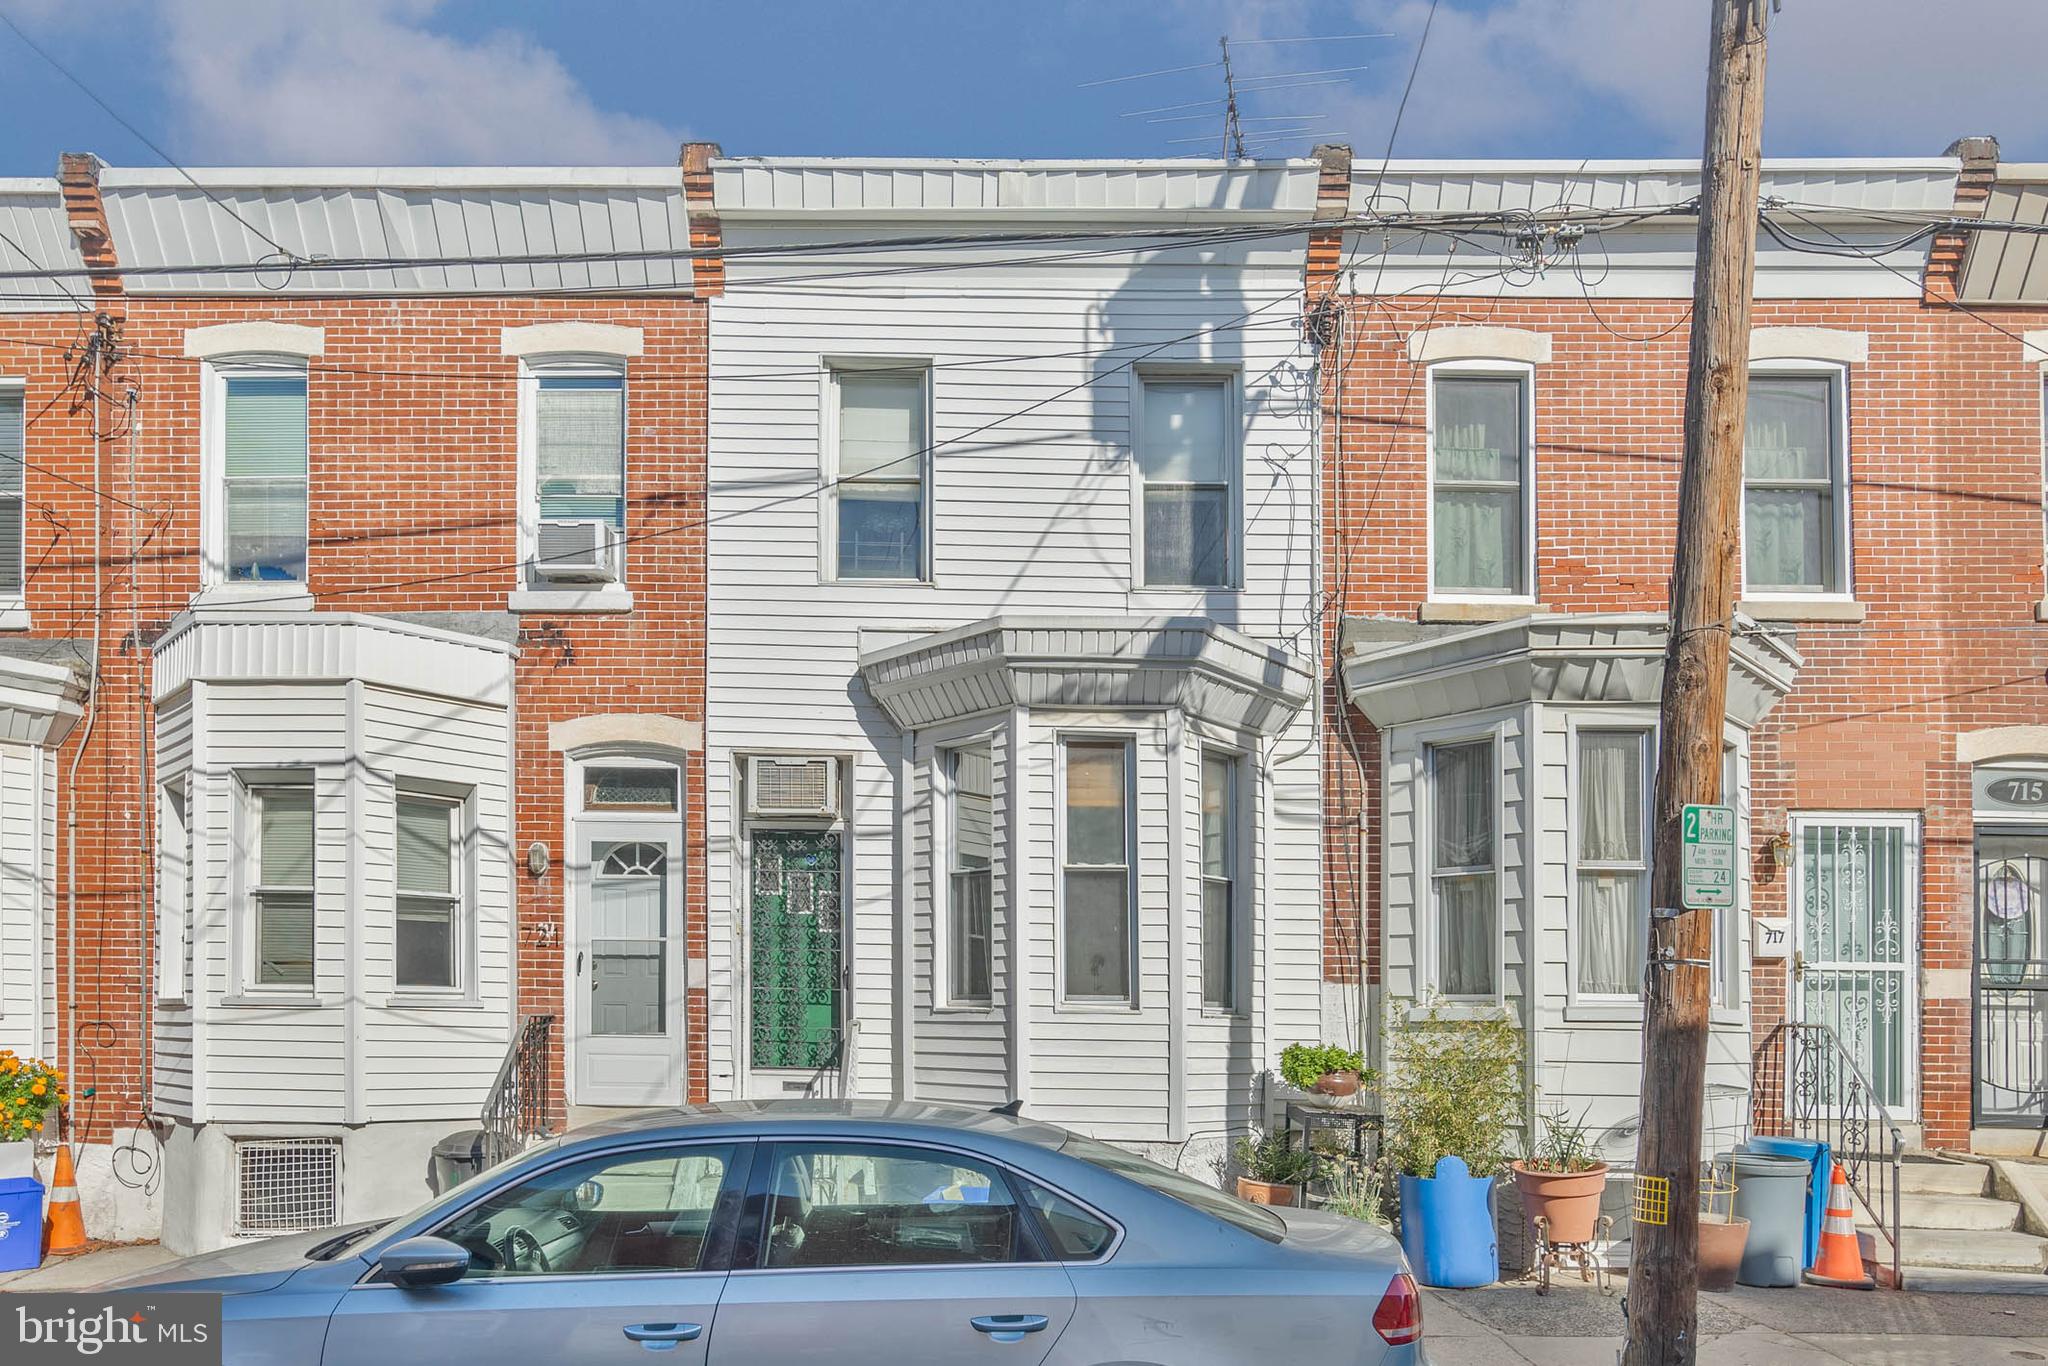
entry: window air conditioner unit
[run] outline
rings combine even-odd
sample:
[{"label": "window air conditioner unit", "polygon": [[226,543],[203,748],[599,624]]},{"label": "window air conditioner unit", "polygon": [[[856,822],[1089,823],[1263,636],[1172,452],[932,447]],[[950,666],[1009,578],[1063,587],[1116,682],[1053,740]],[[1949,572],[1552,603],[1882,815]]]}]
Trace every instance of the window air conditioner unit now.
[{"label": "window air conditioner unit", "polygon": [[838,760],[824,756],[752,756],[748,759],[747,782],[747,810],[750,817],[834,817],[839,811]]},{"label": "window air conditioner unit", "polygon": [[553,581],[608,582],[616,580],[614,531],[608,522],[598,520],[544,520],[539,523],[534,570],[539,577]]}]

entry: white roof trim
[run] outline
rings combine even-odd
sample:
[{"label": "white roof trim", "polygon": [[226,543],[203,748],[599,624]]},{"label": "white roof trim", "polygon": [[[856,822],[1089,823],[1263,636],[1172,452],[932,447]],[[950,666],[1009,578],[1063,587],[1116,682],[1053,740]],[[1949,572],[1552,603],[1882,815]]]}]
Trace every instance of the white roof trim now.
[{"label": "white roof trim", "polygon": [[318,357],[324,353],[324,328],[265,321],[213,325],[189,329],[185,333],[184,355],[188,358],[205,359],[241,354],[287,355],[304,358]]},{"label": "white roof trim", "polygon": [[2023,358],[2029,362],[2036,362],[2048,367],[2048,329],[2028,331],[2022,334]]},{"label": "white roof trim", "polygon": [[83,713],[84,683],[65,665],[0,655],[0,739],[44,746],[60,745]]},{"label": "white roof trim", "polygon": [[1750,339],[1750,362],[1781,360],[1816,360],[1858,365],[1867,361],[1869,340],[1866,332],[1803,326],[1753,327]]},{"label": "white roof trim", "polygon": [[190,175],[168,168],[104,168],[99,179],[102,190],[167,188],[190,189],[194,182],[211,189],[327,189],[654,188],[680,190],[681,174],[677,166],[645,167],[245,167],[193,168]]},{"label": "white roof trim", "polygon": [[639,327],[583,322],[558,322],[503,328],[501,336],[502,354],[511,357],[582,354],[624,358],[640,357],[644,350],[644,333]]},{"label": "white roof trim", "polygon": [[58,195],[61,191],[60,183],[56,179],[37,177],[0,177],[0,195]]},{"label": "white roof trim", "polygon": [[1547,364],[1552,359],[1552,340],[1548,334],[1531,330],[1496,326],[1461,325],[1417,330],[1408,334],[1407,351],[1409,361],[1423,364],[1452,360],[1506,360],[1532,364]]}]

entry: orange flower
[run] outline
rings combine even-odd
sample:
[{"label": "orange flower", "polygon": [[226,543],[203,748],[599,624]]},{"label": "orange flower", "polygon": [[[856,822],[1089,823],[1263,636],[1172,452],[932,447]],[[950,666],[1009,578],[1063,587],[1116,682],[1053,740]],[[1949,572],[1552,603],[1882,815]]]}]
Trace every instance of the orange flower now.
[{"label": "orange flower", "polygon": [[48,1085],[44,1081],[38,1080],[30,1088],[32,1095],[39,1096],[45,1094]]}]

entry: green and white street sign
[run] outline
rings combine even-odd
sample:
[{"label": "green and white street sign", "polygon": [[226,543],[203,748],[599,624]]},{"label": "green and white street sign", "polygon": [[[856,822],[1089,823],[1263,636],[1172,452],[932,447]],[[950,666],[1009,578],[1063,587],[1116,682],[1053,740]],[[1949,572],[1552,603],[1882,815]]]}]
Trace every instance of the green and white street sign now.
[{"label": "green and white street sign", "polygon": [[1731,805],[1686,804],[1682,811],[1682,856],[1681,863],[1682,903],[1686,909],[1711,909],[1731,907],[1735,904],[1736,862],[1736,813]]}]

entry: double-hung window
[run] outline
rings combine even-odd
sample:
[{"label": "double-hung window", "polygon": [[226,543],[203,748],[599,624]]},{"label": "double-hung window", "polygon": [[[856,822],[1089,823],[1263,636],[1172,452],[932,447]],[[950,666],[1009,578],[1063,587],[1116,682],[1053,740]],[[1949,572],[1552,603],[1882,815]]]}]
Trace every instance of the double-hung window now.
[{"label": "double-hung window", "polygon": [[1744,585],[1747,593],[1771,595],[1845,594],[1849,591],[1849,535],[1841,375],[1832,372],[1752,375],[1749,386],[1743,488]]},{"label": "double-hung window", "polygon": [[1577,732],[1577,989],[1581,996],[1636,996],[1640,992],[1646,958],[1649,888],[1647,824],[1650,732],[1638,729],[1582,729]]},{"label": "double-hung window", "polygon": [[461,803],[447,798],[401,793],[396,800],[396,985],[402,988],[453,988],[458,985],[460,912],[462,898]]},{"label": "double-hung window", "polygon": [[537,518],[533,557],[533,576],[536,586],[583,586],[619,577],[626,525],[624,376],[619,370],[561,366],[541,368],[532,373],[533,469]]},{"label": "double-hung window", "polygon": [[1147,586],[1230,587],[1237,572],[1236,493],[1238,446],[1234,430],[1233,386],[1226,380],[1146,377],[1141,380],[1138,460],[1142,481],[1143,584]]},{"label": "double-hung window", "polygon": [[260,987],[312,987],[314,980],[315,908],[315,812],[313,787],[309,784],[282,784],[253,787],[250,794],[255,830],[254,884],[250,893],[253,924],[255,984]]},{"label": "double-hung window", "polygon": [[0,599],[18,598],[24,591],[24,478],[26,451],[25,388],[0,381]]},{"label": "double-hung window", "polygon": [[[1744,884],[1738,874],[1735,889],[1735,904],[1715,911],[1712,954],[1714,965],[1713,1005],[1734,1009],[1742,1004],[1743,953],[1741,935],[1742,921],[1747,913],[1744,903]],[[1738,751],[1734,745],[1725,745],[1723,751],[1721,803],[1736,812],[1736,868],[1746,868],[1746,828],[1740,795]]]},{"label": "double-hung window", "polygon": [[1445,997],[1488,998],[1498,996],[1498,839],[1494,743],[1489,739],[1429,746],[1427,756],[1432,817],[1430,892],[1434,913],[1437,988]]},{"label": "double-hung window", "polygon": [[1533,502],[1528,420],[1529,382],[1525,376],[1465,372],[1440,366],[1432,374],[1431,527],[1431,591],[1433,596],[1526,598],[1533,595]]},{"label": "double-hung window", "polygon": [[307,569],[308,517],[308,390],[305,370],[250,367],[223,368],[218,379],[220,400],[221,504],[217,552],[223,578],[230,582],[261,583],[305,582]]},{"label": "double-hung window", "polygon": [[993,789],[991,747],[983,745],[952,750],[948,755],[950,819],[947,946],[949,955],[948,996],[955,1005],[986,1005],[992,1000]]},{"label": "double-hung window", "polygon": [[1128,799],[1129,746],[1124,741],[1074,740],[1064,744],[1064,829],[1062,878],[1065,998],[1084,1001],[1126,1001],[1132,998],[1132,884],[1129,854]]},{"label": "double-hung window", "polygon": [[835,578],[921,581],[927,577],[925,526],[930,445],[927,433],[927,369],[920,367],[835,369],[831,376],[836,402],[836,451],[833,504],[836,514]]},{"label": "double-hung window", "polygon": [[1202,835],[1201,953],[1204,1006],[1219,1010],[1232,1010],[1237,1004],[1236,978],[1238,926],[1238,842],[1239,760],[1223,752],[1205,749],[1202,754],[1201,791]]}]

